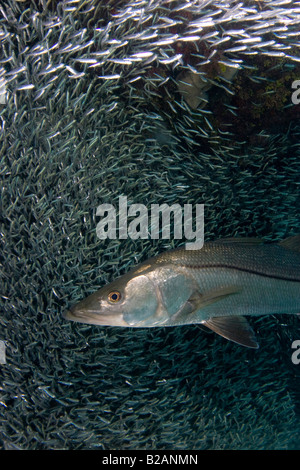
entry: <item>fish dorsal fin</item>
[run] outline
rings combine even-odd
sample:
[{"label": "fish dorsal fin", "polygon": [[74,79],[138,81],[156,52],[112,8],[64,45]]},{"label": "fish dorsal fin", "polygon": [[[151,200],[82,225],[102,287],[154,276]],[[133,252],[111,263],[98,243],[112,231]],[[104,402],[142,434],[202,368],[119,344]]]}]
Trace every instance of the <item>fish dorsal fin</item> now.
[{"label": "fish dorsal fin", "polygon": [[300,234],[297,234],[299,235],[289,237],[286,239],[281,241],[279,244],[281,246],[292,251],[299,252],[300,252]]},{"label": "fish dorsal fin", "polygon": [[240,244],[249,246],[250,245],[259,245],[264,243],[263,239],[252,237],[254,238],[248,237],[229,237],[227,238],[223,238],[213,241],[212,243],[232,244],[236,245]]},{"label": "fish dorsal fin", "polygon": [[214,317],[202,322],[201,323],[218,334],[229,340],[233,341],[241,345],[251,348],[257,349],[259,346],[255,338],[254,332],[245,318],[241,316],[223,316],[221,317]]}]

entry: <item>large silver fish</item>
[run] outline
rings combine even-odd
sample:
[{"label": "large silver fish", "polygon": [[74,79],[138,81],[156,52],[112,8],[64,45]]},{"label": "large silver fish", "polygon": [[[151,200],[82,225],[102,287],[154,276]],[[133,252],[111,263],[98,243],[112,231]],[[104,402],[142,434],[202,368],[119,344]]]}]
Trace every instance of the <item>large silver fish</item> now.
[{"label": "large silver fish", "polygon": [[243,315],[287,314],[300,314],[300,235],[289,238],[277,244],[267,244],[255,239],[224,239],[213,242],[207,242],[201,250],[176,249],[159,255],[144,262],[127,273],[80,302],[64,314],[65,318],[79,322],[101,325],[136,327],[174,326],[188,324],[202,324],[226,338],[248,347],[257,348],[258,344],[251,328]]}]

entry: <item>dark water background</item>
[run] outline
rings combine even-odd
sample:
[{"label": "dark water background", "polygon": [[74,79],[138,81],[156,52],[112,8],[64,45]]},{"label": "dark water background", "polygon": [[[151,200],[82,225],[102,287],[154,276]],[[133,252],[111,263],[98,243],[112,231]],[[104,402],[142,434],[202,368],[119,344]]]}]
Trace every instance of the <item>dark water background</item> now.
[{"label": "dark water background", "polygon": [[[250,319],[261,347],[251,351],[195,326],[138,330],[72,324],[62,318],[63,310],[144,259],[184,242],[169,240],[99,240],[96,235],[96,208],[103,203],[118,204],[118,196],[127,195],[129,203],[155,204],[205,204],[205,239],[233,236],[256,236],[275,241],[299,232],[300,137],[299,106],[291,103],[292,81],[300,78],[299,62],[285,55],[296,56],[297,35],[298,24],[288,25],[286,32],[265,32],[262,41],[275,39],[286,47],[283,56],[263,55],[233,55],[244,62],[234,79],[225,81],[216,60],[206,72],[210,86],[206,93],[207,106],[192,110],[178,91],[178,75],[196,66],[193,52],[209,57],[207,42],[195,47],[194,41],[160,45],[166,34],[184,34],[185,28],[203,13],[186,7],[180,12],[173,11],[168,3],[157,2],[151,10],[129,2],[39,2],[1,1],[1,61],[8,94],[1,110],[0,150],[1,192],[1,294],[0,339],[6,342],[6,364],[0,365],[0,442],[2,447],[17,446],[23,449],[299,449],[299,365],[292,364],[292,341],[300,339],[299,318],[286,316]],[[257,26],[271,8],[263,2],[244,2],[263,16],[246,24]],[[125,64],[121,61],[150,49],[159,57]],[[233,18],[221,24],[224,32],[246,26]],[[169,65],[161,61],[181,52],[184,63]],[[162,25],[155,39],[147,39],[155,22]],[[171,18],[176,24],[167,28],[162,17]],[[224,53],[216,47],[218,60]],[[211,25],[202,34],[215,31]],[[130,18],[129,4],[136,13]],[[223,36],[219,25],[214,28]]]}]

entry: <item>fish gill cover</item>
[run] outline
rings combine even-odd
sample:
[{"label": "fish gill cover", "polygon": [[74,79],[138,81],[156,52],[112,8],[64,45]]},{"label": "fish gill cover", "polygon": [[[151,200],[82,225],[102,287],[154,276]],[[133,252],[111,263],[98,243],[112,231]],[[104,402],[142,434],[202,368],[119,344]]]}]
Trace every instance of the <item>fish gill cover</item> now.
[{"label": "fish gill cover", "polygon": [[299,50],[300,3],[287,0],[222,1],[148,0],[113,1],[91,0],[2,0],[0,8],[0,49],[1,295],[0,339],[5,346],[5,360],[0,366],[0,440],[3,448],[42,449],[271,449],[299,448],[299,420],[297,391],[300,368],[291,361],[293,339],[299,339],[299,318],[258,318],[251,322],[260,337],[261,348],[257,351],[247,350],[193,326],[172,329],[134,330],[69,324],[60,315],[66,308],[146,258],[176,245],[173,240],[99,240],[96,235],[96,207],[103,202],[117,205],[119,195],[124,194],[132,204],[205,203],[205,238],[212,239],[227,236],[257,236],[276,241],[299,231],[300,105],[292,101],[293,83],[300,79]]}]

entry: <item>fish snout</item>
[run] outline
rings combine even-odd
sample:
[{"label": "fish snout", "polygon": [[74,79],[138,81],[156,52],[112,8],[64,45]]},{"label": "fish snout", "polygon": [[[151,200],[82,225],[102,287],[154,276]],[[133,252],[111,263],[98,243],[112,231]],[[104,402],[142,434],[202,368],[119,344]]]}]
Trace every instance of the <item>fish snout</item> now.
[{"label": "fish snout", "polygon": [[62,313],[63,318],[67,319],[68,320],[80,322],[86,322],[85,317],[86,316],[85,313],[84,309],[82,309],[78,308],[78,305],[74,305],[67,310]]},{"label": "fish snout", "polygon": [[73,320],[74,314],[72,311],[72,308],[70,308],[70,309],[63,312],[62,313],[63,318],[69,320]]},{"label": "fish snout", "polygon": [[84,323],[97,325],[108,326],[124,326],[128,327],[130,326],[124,319],[122,313],[116,313],[107,311],[103,312],[99,309],[93,309],[89,308],[85,305],[84,300],[75,305],[70,308],[70,309],[63,312],[63,317],[68,320]]}]

